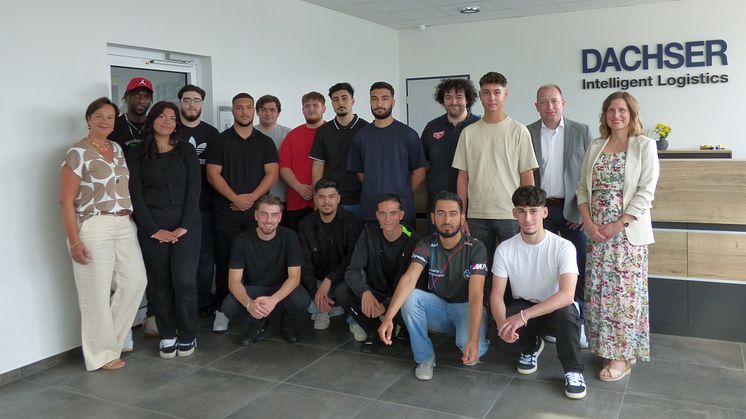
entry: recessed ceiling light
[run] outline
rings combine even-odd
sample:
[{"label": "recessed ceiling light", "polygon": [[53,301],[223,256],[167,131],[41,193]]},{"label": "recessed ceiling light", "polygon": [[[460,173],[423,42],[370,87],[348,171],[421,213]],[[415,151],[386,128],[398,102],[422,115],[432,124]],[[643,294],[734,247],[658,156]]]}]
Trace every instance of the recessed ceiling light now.
[{"label": "recessed ceiling light", "polygon": [[459,12],[463,14],[472,14],[479,13],[480,11],[480,7],[478,6],[467,6],[460,9]]}]

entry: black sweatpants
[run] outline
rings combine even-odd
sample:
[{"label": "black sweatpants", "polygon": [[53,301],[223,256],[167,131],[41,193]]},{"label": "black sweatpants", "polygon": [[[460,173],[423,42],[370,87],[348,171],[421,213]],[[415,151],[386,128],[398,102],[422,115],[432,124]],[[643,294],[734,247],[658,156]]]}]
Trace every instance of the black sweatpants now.
[{"label": "black sweatpants", "polygon": [[[580,357],[580,345],[579,341],[581,324],[579,313],[574,304],[571,304],[554,312],[528,320],[528,325],[517,329],[519,339],[512,343],[508,343],[499,338],[499,346],[515,354],[525,353],[535,346],[537,336],[551,335],[555,336],[558,356],[565,372],[583,372],[584,367]],[[506,318],[514,315],[535,305],[536,304],[526,300],[518,299],[510,302],[506,309]]]},{"label": "black sweatpants", "polygon": [[[302,319],[311,301],[306,290],[302,286],[298,286],[285,298],[277,303],[271,315],[281,315],[281,324],[283,329],[294,330],[298,321]],[[259,325],[263,320],[257,319],[250,315],[246,308],[230,293],[222,303],[220,309],[230,320],[233,324],[246,325],[251,330]],[[263,296],[268,296],[273,294],[281,287],[256,286],[246,285],[245,288],[248,295],[253,299]]]},{"label": "black sweatpants", "polygon": [[236,236],[245,231],[256,227],[256,222],[254,218],[254,211],[253,208],[241,212],[228,209],[213,209],[213,230],[215,270],[215,308],[218,309],[223,301],[229,293],[228,286],[228,280],[229,262],[232,244]]}]

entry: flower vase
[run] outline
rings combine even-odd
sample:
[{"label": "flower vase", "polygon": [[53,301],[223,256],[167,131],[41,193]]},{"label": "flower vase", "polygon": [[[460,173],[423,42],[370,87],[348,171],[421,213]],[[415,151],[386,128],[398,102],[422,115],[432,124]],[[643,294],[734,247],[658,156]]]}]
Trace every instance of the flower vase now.
[{"label": "flower vase", "polygon": [[669,145],[668,140],[666,139],[659,139],[656,143],[658,151],[659,150],[667,150]]}]

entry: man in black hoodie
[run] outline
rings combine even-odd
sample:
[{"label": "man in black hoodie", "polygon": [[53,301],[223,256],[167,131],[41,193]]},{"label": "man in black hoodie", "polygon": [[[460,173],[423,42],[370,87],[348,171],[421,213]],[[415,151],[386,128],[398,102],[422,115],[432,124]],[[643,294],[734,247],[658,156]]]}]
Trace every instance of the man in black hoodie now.
[{"label": "man in black hoodie", "polygon": [[333,296],[338,285],[344,281],[344,275],[354,247],[360,233],[359,222],[354,215],[339,206],[341,199],[337,183],[327,178],[321,178],[314,184],[314,203],[317,210],[304,217],[298,224],[298,232],[304,256],[304,264],[302,270],[302,282],[311,296],[318,311],[314,323],[314,329],[322,330],[329,327],[329,314],[334,304]]},{"label": "man in black hoodie", "polygon": [[[398,196],[384,193],[378,200],[376,214],[377,222],[366,225],[357,242],[345,275],[345,284],[336,288],[336,300],[367,334],[362,351],[368,353],[376,351],[381,345],[377,330],[380,324],[379,316],[384,315],[400,278],[408,268],[415,245],[421,237],[409,227],[400,223],[406,217]],[[403,327],[403,321],[398,323]]]}]

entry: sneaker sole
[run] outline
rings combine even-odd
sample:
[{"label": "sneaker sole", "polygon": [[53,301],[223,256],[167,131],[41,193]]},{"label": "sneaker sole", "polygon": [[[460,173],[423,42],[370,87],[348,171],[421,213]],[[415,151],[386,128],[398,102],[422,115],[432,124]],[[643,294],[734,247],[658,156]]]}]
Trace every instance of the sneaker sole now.
[{"label": "sneaker sole", "polygon": [[191,348],[190,350],[184,351],[177,350],[177,356],[180,357],[188,357],[194,354],[195,350],[195,348]]},{"label": "sneaker sole", "polygon": [[567,391],[565,391],[565,393],[566,397],[567,397],[574,400],[583,399],[586,395],[586,391],[584,391],[581,393],[570,393]]},{"label": "sneaker sole", "polygon": [[176,357],[177,355],[176,351],[175,351],[171,353],[167,353],[161,352],[159,351],[160,358],[165,359],[172,359]]},{"label": "sneaker sole", "polygon": [[330,322],[321,323],[317,324],[315,321],[314,324],[313,328],[316,330],[325,330],[329,328],[330,324]]},{"label": "sneaker sole", "polygon": [[541,344],[536,356],[537,357],[536,364],[533,369],[521,369],[517,367],[517,372],[521,374],[526,375],[534,373],[538,370],[538,359],[540,355],[543,351],[545,346],[544,340],[542,338],[541,340]]}]

